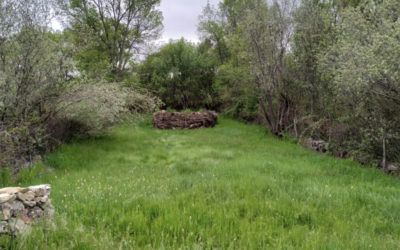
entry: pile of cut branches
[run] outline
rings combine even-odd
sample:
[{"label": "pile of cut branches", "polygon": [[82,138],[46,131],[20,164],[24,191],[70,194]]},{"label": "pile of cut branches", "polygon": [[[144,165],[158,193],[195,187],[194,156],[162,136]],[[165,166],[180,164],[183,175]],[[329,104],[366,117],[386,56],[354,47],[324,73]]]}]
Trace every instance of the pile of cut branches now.
[{"label": "pile of cut branches", "polygon": [[192,129],[214,127],[217,122],[218,114],[212,111],[196,112],[187,113],[173,112],[161,111],[154,114],[153,119],[153,124],[155,128],[162,129],[178,129],[176,128],[185,129]]}]

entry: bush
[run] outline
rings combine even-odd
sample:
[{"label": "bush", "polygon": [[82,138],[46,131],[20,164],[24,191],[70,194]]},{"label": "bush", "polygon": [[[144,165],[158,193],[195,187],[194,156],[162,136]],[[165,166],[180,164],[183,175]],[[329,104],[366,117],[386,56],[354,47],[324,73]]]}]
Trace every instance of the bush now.
[{"label": "bush", "polygon": [[167,107],[179,110],[186,109],[213,108],[215,104],[215,92],[213,88],[213,81],[215,73],[215,63],[211,57],[194,45],[182,39],[176,42],[172,42],[162,47],[160,51],[149,56],[145,62],[141,65],[139,74],[142,85],[153,93],[160,97]]},{"label": "bush", "polygon": [[45,131],[43,126],[35,124],[28,124],[22,124],[16,127],[8,128],[4,128],[0,129],[0,166],[15,166],[15,171],[18,171],[20,167],[26,166],[37,159],[37,155],[44,151],[47,146],[46,136]]},{"label": "bush", "polygon": [[[120,83],[90,83],[82,83],[74,84],[61,94],[58,99],[56,109],[53,115],[49,132],[53,133],[53,137],[62,140],[78,136],[90,136],[102,133],[108,128],[122,120],[136,118],[142,114],[157,111],[161,104],[161,101],[142,90],[124,86]],[[56,129],[58,125],[62,125],[61,130]]]},{"label": "bush", "polygon": [[135,119],[143,114],[156,111],[161,106],[161,101],[157,98],[152,96],[143,90],[126,87],[119,83],[98,83],[77,81],[64,89],[53,102],[47,104],[46,109],[46,113],[42,118],[35,121],[32,119],[20,125],[0,128],[0,166],[11,166],[16,172],[22,167],[30,164],[37,156],[45,153],[61,143],[76,137],[82,137],[98,135],[104,132],[113,125],[125,119]]},{"label": "bush", "polygon": [[122,89],[118,84],[112,83],[105,83],[93,84],[89,84],[79,84],[70,88],[60,95],[55,113],[55,118],[59,120],[66,121],[79,125],[80,123],[81,129],[80,133],[85,134],[95,134],[120,120],[122,114],[126,113],[126,108],[127,92]]},{"label": "bush", "polygon": [[257,117],[258,109],[258,103],[256,91],[253,85],[252,78],[247,67],[243,66],[239,67],[234,66],[229,63],[219,66],[216,76],[215,85],[219,95],[220,101],[222,103],[221,108],[224,113],[235,118],[238,118],[247,121],[252,121]]},{"label": "bush", "polygon": [[400,102],[399,98],[400,88],[399,60],[400,56],[400,30],[399,26],[400,14],[400,2],[396,0],[388,0],[376,5],[371,2],[367,2],[360,8],[350,8],[342,13],[342,18],[339,23],[336,43],[320,56],[320,62],[319,69],[324,78],[330,80],[334,93],[333,102],[329,104],[331,111],[331,117],[350,127],[355,132],[344,138],[344,143],[351,145],[349,149],[354,152],[355,157],[364,162],[369,162],[373,159],[378,160],[398,161],[400,133]]}]

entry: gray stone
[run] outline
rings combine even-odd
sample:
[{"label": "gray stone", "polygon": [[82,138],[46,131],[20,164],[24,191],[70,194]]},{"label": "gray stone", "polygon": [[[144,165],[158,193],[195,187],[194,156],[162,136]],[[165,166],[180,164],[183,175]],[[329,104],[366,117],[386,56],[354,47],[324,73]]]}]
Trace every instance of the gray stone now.
[{"label": "gray stone", "polygon": [[28,189],[34,192],[36,196],[46,196],[50,195],[51,186],[47,184],[45,185],[41,185],[28,187],[30,188]]},{"label": "gray stone", "polygon": [[25,188],[15,187],[7,187],[9,188],[4,188],[0,189],[0,194],[5,194],[3,193],[10,194],[15,194],[21,192],[25,192],[29,190]]},{"label": "gray stone", "polygon": [[2,214],[1,212],[2,217],[2,220],[9,220],[11,217],[11,205],[8,203],[4,203],[6,204],[3,204],[1,208],[2,208]]},{"label": "gray stone", "polygon": [[24,205],[25,205],[32,208],[32,207],[36,206],[37,203],[34,201],[22,201]]},{"label": "gray stone", "polygon": [[28,212],[28,216],[33,219],[43,218],[42,217],[44,216],[44,212],[41,208],[36,206],[37,207],[35,207]]},{"label": "gray stone", "polygon": [[5,221],[9,220],[11,217],[11,210],[9,209],[3,209],[1,216],[2,216],[2,220]]},{"label": "gray stone", "polygon": [[17,197],[13,194],[5,193],[1,193],[0,196],[0,204],[12,201]]},{"label": "gray stone", "polygon": [[11,209],[11,213],[13,217],[17,217],[22,215],[26,215],[27,214],[27,210],[25,208],[24,204],[20,201],[19,201],[16,200],[11,203],[10,202]]},{"label": "gray stone", "polygon": [[18,200],[19,198],[22,201],[33,201],[35,197],[35,193],[32,191],[28,191],[25,193],[17,193]]},{"label": "gray stone", "polygon": [[25,193],[17,193],[17,198],[21,201],[22,201],[24,205],[31,207],[34,207],[36,204],[35,197],[35,193],[33,191],[29,191]]},{"label": "gray stone", "polygon": [[8,234],[9,232],[9,227],[8,223],[4,221],[0,221],[0,234]]},{"label": "gray stone", "polygon": [[39,204],[47,203],[49,199],[50,198],[46,195],[47,196],[40,197],[36,197],[35,200],[36,203]]},{"label": "gray stone", "polygon": [[396,172],[400,171],[400,166],[392,163],[390,163],[389,165],[388,163],[387,170],[392,172]]},{"label": "gray stone", "polygon": [[326,142],[322,140],[313,140],[311,137],[304,142],[304,145],[308,148],[322,153],[326,153],[328,151],[329,147],[329,143]]},{"label": "gray stone", "polygon": [[29,227],[24,221],[23,219],[19,218],[14,218],[10,220],[9,225],[10,229],[13,234],[19,234],[24,233],[28,231]]},{"label": "gray stone", "polygon": [[41,207],[44,211],[44,217],[47,218],[53,218],[54,216],[55,210],[53,206],[52,207],[51,202],[49,199],[49,202],[43,204]]}]

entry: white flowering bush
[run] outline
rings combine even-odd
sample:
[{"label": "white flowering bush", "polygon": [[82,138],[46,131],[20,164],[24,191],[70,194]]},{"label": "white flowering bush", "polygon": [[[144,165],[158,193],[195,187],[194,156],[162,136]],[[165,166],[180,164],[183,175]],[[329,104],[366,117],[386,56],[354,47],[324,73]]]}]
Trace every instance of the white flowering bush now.
[{"label": "white flowering bush", "polygon": [[[60,96],[54,111],[54,118],[70,126],[63,129],[71,129],[74,131],[67,131],[69,135],[75,136],[86,135],[94,135],[102,132],[114,124],[126,118],[136,118],[142,114],[152,112],[158,109],[161,104],[158,98],[150,96],[148,93],[135,89],[125,87],[120,83],[110,83],[106,82],[94,83],[82,83],[76,84],[70,87],[63,93]],[[52,129],[57,130],[54,126]]]}]

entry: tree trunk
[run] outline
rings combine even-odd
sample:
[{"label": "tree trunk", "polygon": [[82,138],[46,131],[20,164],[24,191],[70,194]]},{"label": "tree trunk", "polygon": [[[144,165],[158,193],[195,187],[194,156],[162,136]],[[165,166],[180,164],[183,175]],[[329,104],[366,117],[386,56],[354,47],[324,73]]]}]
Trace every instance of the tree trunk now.
[{"label": "tree trunk", "polygon": [[386,149],[386,136],[384,133],[382,141],[382,148],[383,152],[381,153],[383,153],[381,166],[386,172],[387,168],[387,164],[388,166],[387,162]]}]

